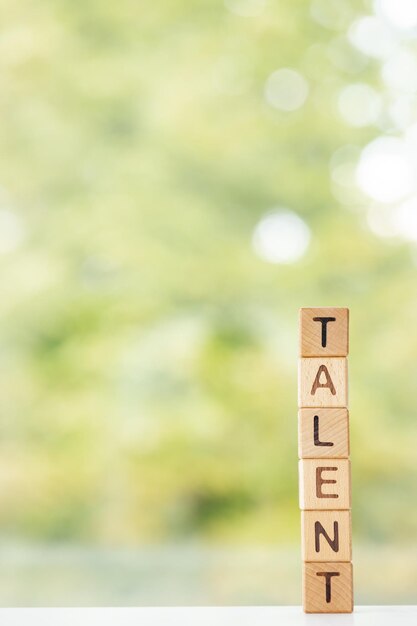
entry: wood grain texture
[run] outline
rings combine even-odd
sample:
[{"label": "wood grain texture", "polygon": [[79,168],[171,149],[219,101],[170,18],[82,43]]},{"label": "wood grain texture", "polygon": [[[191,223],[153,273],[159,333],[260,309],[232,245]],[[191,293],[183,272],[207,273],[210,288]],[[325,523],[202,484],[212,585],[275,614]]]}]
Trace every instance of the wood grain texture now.
[{"label": "wood grain texture", "polygon": [[298,404],[300,408],[317,407],[348,407],[348,398],[347,394],[348,382],[347,359],[343,357],[336,357],[332,358],[299,358],[298,381]]},{"label": "wood grain texture", "polygon": [[331,562],[315,563],[305,562],[303,565],[303,607],[305,612],[310,613],[350,613],[353,609],[353,587],[352,564],[348,563]]},{"label": "wood grain texture", "polygon": [[[350,562],[352,557],[351,524],[351,511],[331,511],[302,511],[301,518],[302,554],[303,561],[324,562],[330,561],[343,562]],[[324,530],[330,541],[326,537],[321,530]]]},{"label": "wood grain texture", "polygon": [[299,488],[300,508],[303,510],[347,510],[351,508],[351,493],[350,460],[346,459],[303,459],[299,461]]},{"label": "wood grain texture", "polygon": [[300,335],[300,355],[305,357],[328,356],[347,356],[349,347],[349,308],[329,307],[321,308],[302,308],[299,313]]},{"label": "wood grain texture", "polygon": [[301,408],[298,413],[298,449],[300,458],[348,458],[350,448],[349,441],[349,416],[347,408]]}]

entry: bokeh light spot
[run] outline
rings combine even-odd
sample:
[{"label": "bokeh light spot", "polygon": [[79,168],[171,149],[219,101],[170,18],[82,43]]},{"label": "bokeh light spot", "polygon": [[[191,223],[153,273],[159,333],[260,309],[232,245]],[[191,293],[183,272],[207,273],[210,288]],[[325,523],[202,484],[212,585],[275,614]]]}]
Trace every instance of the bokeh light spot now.
[{"label": "bokeh light spot", "polygon": [[356,20],[351,26],[348,34],[350,42],[358,49],[366,55],[374,58],[383,59],[389,57],[397,46],[397,42],[393,34],[387,25],[380,18],[373,16],[365,16]]},{"label": "bokeh light spot", "polygon": [[311,236],[310,230],[305,222],[295,213],[286,209],[280,209],[269,213],[263,217],[257,225],[254,232],[252,240],[253,247],[257,255],[262,259],[270,263],[283,264],[293,263],[298,260],[304,255],[308,248]]},{"label": "bokeh light spot", "polygon": [[305,103],[309,90],[307,81],[300,73],[288,68],[283,68],[272,73],[267,80],[265,90],[265,97],[268,103],[275,108],[285,111],[293,111],[298,109]]},{"label": "bokeh light spot", "polygon": [[361,154],[358,166],[356,179],[359,187],[363,192],[373,199],[383,203],[389,203],[399,201],[412,191],[414,183],[414,169],[405,142],[397,138],[391,137],[380,137],[373,141],[365,147]]},{"label": "bokeh light spot", "polygon": [[408,93],[415,93],[417,90],[417,61],[413,53],[405,49],[399,50],[383,64],[381,71],[382,78],[386,86],[390,89],[397,91]]},{"label": "bokeh light spot", "polygon": [[355,127],[361,127],[369,125],[373,123],[377,120],[382,108],[381,98],[377,92],[368,85],[359,83],[346,86],[339,95],[338,104],[339,111],[343,119],[349,124]]},{"label": "bokeh light spot", "polygon": [[393,212],[393,220],[396,228],[397,234],[407,240],[417,242],[417,196],[413,196],[396,207]]},{"label": "bokeh light spot", "polygon": [[409,94],[400,94],[389,104],[388,109],[389,116],[396,128],[403,130],[407,129],[410,125],[415,117],[416,105],[416,100],[414,96]]},{"label": "bokeh light spot", "polygon": [[380,14],[396,28],[403,30],[411,29],[417,26],[417,4],[416,0],[377,0],[374,4],[375,11]]},{"label": "bokeh light spot", "polygon": [[310,9],[310,14],[315,21],[326,28],[337,30],[344,28],[351,15],[352,10],[349,4],[343,0],[313,0]]}]

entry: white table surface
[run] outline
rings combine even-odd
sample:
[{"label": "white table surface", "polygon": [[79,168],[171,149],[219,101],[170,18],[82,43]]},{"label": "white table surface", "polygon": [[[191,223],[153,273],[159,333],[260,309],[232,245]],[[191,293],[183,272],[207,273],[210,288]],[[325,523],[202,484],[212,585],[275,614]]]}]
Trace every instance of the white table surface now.
[{"label": "white table surface", "polygon": [[357,626],[417,626],[417,606],[356,606],[353,614],[319,614],[304,615],[300,607],[287,607],[212,607],[138,608],[66,608],[32,609],[28,608],[16,609],[0,609],[0,625],[5,626],[99,626],[251,626],[306,626],[324,625]]}]

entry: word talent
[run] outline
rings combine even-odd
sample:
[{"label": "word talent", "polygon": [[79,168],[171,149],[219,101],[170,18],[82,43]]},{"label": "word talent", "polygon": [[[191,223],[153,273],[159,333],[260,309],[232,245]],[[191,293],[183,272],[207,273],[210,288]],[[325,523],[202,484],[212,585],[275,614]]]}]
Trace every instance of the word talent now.
[{"label": "word talent", "polygon": [[300,313],[300,351],[298,385],[299,489],[302,529],[303,589],[303,608],[306,613],[350,613],[353,609],[353,596],[351,524],[351,492],[348,399],[348,374],[347,369],[349,312],[347,308],[301,308]]}]

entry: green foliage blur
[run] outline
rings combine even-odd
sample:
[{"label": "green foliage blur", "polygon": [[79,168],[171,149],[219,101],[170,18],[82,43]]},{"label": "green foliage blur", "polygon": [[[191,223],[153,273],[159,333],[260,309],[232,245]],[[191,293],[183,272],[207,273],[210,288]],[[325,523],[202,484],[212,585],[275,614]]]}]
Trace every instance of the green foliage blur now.
[{"label": "green foliage blur", "polygon": [[[350,46],[345,33],[356,15],[365,11],[363,3],[343,1],[333,12],[332,29],[313,20],[309,1],[271,0],[260,14],[250,17],[235,14],[221,0],[165,0],[161,2],[43,1],[3,2],[0,53],[2,139],[0,157],[0,250],[0,534],[5,537],[44,542],[64,541],[113,546],[196,540],[232,544],[297,544],[299,540],[296,384],[299,306],[347,305],[351,311],[350,391],[354,534],[362,542],[408,545],[417,535],[416,477],[417,277],[415,246],[400,239],[381,239],[369,229],[363,208],[367,202],[358,190],[338,188],[331,182],[329,165],[336,150],[347,145],[359,150],[381,132],[375,126],[351,127],[341,118],[336,105],[338,91],[352,82],[364,81],[378,89],[378,65]],[[254,228],[267,213],[282,206],[297,214],[311,230],[311,242],[304,256],[292,263],[270,263],[256,255],[252,243]],[[285,67],[296,69],[309,83],[309,94],[303,107],[290,112],[276,109],[265,100],[265,83],[273,71]]]}]

